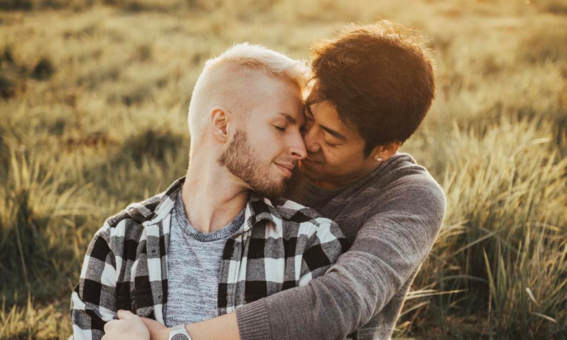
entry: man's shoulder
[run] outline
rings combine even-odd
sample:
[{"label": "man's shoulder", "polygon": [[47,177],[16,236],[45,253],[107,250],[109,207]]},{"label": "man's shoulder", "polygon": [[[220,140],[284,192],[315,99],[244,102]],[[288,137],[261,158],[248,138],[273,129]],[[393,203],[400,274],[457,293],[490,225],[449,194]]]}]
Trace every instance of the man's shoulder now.
[{"label": "man's shoulder", "polygon": [[130,224],[134,224],[141,225],[145,222],[152,220],[155,216],[157,207],[163,199],[165,193],[163,192],[140,202],[130,204],[124,209],[107,219],[106,223],[109,227],[114,228],[124,221],[126,221]]},{"label": "man's shoulder", "polygon": [[349,197],[341,197],[333,202],[332,206],[349,205],[336,217],[340,224],[347,219],[350,223],[341,227],[348,229],[353,241],[358,231],[370,220],[389,218],[398,218],[407,219],[407,216],[412,216],[433,225],[440,225],[444,217],[446,209],[446,197],[441,187],[424,166],[420,165],[409,154],[397,154],[376,170],[376,175],[372,177],[357,190],[351,190]]},{"label": "man's shoulder", "polygon": [[388,164],[390,168],[372,190],[367,190],[366,195],[361,195],[359,203],[364,209],[372,209],[377,213],[373,214],[367,213],[367,216],[390,217],[398,215],[407,217],[411,215],[429,224],[440,227],[446,213],[446,198],[442,188],[424,166],[420,165],[408,154],[402,154]]},{"label": "man's shoulder", "polygon": [[389,191],[413,197],[420,196],[436,201],[445,201],[444,191],[439,184],[424,166],[419,164],[408,154],[400,154],[386,167],[390,168],[385,170],[385,175],[378,178],[379,186],[383,186],[386,192]]},{"label": "man's shoulder", "polygon": [[106,224],[111,228],[115,227],[124,221],[139,225],[142,225],[146,222],[154,220],[160,216],[165,212],[171,210],[175,202],[178,193],[184,182],[185,178],[180,178],[171,184],[167,190],[140,202],[129,204],[125,209],[110,217],[106,220]]}]

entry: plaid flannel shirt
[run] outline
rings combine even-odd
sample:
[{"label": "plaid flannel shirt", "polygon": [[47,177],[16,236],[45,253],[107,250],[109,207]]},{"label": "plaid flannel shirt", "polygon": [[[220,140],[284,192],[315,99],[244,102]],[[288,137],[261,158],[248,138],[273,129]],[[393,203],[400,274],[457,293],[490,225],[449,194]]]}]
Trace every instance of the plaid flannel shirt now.
[{"label": "plaid flannel shirt", "polygon": [[[152,318],[163,324],[165,307],[167,303],[167,257],[170,231],[171,215],[177,193],[183,187],[184,177],[172,184],[167,191],[140,203],[130,205],[123,211],[107,220],[94,236],[89,246],[84,260],[79,282],[72,293],[71,304],[74,339],[100,339],[104,334],[104,323],[117,318],[117,309],[129,310],[140,316]],[[282,200],[275,206],[269,200],[252,193],[245,209],[245,225],[242,231],[230,237],[224,247],[219,274],[218,297],[218,306],[219,315],[234,311],[237,307],[289,288],[305,285],[312,279],[323,275],[347,247],[346,240],[335,222],[320,216],[317,212],[290,201]]]}]

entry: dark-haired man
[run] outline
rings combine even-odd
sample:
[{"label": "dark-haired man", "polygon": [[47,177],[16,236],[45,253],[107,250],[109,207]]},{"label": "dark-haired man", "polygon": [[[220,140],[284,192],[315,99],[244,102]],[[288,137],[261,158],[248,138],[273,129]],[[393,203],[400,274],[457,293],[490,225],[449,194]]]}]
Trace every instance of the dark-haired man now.
[{"label": "dark-haired man", "polygon": [[[291,289],[241,307],[232,313],[199,323],[184,325],[194,340],[207,339],[343,339],[350,334],[350,338],[386,340],[390,338],[407,293],[420,265],[431,249],[441,227],[445,211],[445,199],[442,189],[423,167],[417,165],[410,155],[396,153],[401,144],[415,132],[428,111],[434,97],[434,76],[431,62],[419,47],[387,21],[374,25],[351,28],[334,40],[325,42],[314,48],[313,68],[315,83],[304,112],[307,120],[303,135],[308,155],[299,165],[300,172],[295,173],[287,190],[287,197],[314,208],[324,216],[336,220],[352,246],[325,275],[310,282],[308,286]],[[167,339],[169,330],[150,320],[144,320],[155,339]]]}]

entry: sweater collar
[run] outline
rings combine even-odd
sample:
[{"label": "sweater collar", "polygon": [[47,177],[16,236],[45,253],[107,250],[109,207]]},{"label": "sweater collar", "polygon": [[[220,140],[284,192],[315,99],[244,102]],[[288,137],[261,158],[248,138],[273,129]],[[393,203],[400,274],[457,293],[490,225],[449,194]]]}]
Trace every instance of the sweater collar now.
[{"label": "sweater collar", "polygon": [[334,196],[352,187],[363,185],[378,176],[381,176],[389,172],[393,165],[402,160],[409,160],[414,163],[416,163],[412,156],[406,153],[397,153],[380,164],[377,168],[361,179],[348,185],[333,189],[324,189],[317,186],[309,179],[299,172],[294,175],[300,176],[303,180],[305,190],[311,194],[317,196]]}]

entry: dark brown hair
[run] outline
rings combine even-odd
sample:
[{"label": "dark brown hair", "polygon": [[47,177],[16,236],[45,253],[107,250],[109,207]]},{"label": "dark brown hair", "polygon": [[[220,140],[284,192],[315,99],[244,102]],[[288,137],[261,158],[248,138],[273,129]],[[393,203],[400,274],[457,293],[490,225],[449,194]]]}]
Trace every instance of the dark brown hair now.
[{"label": "dark brown hair", "polygon": [[326,100],[330,101],[338,112],[341,121],[357,130],[366,142],[364,153],[367,158],[375,146],[398,142],[402,143],[413,134],[422,121],[430,107],[435,93],[435,87],[432,61],[426,56],[418,43],[411,37],[405,35],[405,30],[400,26],[396,26],[386,20],[372,25],[353,26],[333,40],[325,41],[312,49],[313,56],[312,67],[316,83],[306,105]]}]

